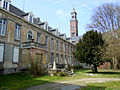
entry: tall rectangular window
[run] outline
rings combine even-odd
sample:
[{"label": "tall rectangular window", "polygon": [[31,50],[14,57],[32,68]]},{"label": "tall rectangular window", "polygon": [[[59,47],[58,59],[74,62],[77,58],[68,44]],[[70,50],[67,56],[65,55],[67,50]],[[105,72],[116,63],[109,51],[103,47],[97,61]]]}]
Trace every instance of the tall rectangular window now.
[{"label": "tall rectangular window", "polygon": [[14,47],[14,48],[13,61],[14,63],[18,63],[19,57],[19,47]]},{"label": "tall rectangular window", "polygon": [[61,64],[63,64],[63,55],[61,55]]},{"label": "tall rectangular window", "polygon": [[65,45],[65,55],[66,53],[66,43]]},{"label": "tall rectangular window", "polygon": [[72,49],[72,45],[71,47],[71,56],[73,52]]},{"label": "tall rectangular window", "polygon": [[68,64],[70,64],[70,57],[68,55]]},{"label": "tall rectangular window", "polygon": [[65,59],[65,64],[67,64],[67,56],[65,54],[65,58],[64,61]]},{"label": "tall rectangular window", "polygon": [[68,46],[68,56],[70,54],[69,45]]},{"label": "tall rectangular window", "polygon": [[50,63],[53,64],[54,58],[54,53],[51,53]]},{"label": "tall rectangular window", "polygon": [[0,62],[4,62],[3,61],[4,49],[4,44],[0,44]]},{"label": "tall rectangular window", "polygon": [[7,20],[5,19],[0,19],[0,35],[1,35],[5,36],[7,24]]},{"label": "tall rectangular window", "polygon": [[51,49],[54,50],[54,40],[55,39],[51,38]]},{"label": "tall rectangular window", "polygon": [[61,52],[63,52],[63,42],[61,42]]},{"label": "tall rectangular window", "polygon": [[59,43],[57,39],[56,41],[56,51],[60,50],[59,49]]},{"label": "tall rectangular window", "polygon": [[15,33],[15,38],[16,40],[20,40],[21,36],[21,25],[16,24]]},{"label": "tall rectangular window", "polygon": [[48,63],[48,52],[46,52],[46,63]]},{"label": "tall rectangular window", "polygon": [[37,39],[38,43],[41,43],[41,34],[39,33],[37,33]]},{"label": "tall rectangular window", "polygon": [[45,45],[48,46],[48,36],[45,36]]},{"label": "tall rectangular window", "polygon": [[59,64],[59,54],[56,54],[56,63]]}]

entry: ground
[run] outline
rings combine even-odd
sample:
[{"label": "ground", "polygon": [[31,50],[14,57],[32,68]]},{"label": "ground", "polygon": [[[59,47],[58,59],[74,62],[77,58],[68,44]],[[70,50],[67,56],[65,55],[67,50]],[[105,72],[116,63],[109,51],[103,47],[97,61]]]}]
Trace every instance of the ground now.
[{"label": "ground", "polygon": [[77,70],[75,70],[75,72],[76,76],[70,77],[60,77],[56,76],[50,77],[52,76],[33,77],[29,75],[21,73],[16,74],[4,75],[0,75],[0,90],[32,90],[77,90],[96,90],[120,90],[120,70],[99,70],[99,73],[92,73],[91,70],[81,69]]},{"label": "ground", "polygon": [[84,79],[80,79],[74,80],[76,79],[72,80],[67,80],[54,82],[42,85],[40,85],[32,87],[25,89],[26,90],[73,90],[80,89],[84,87],[88,87],[87,86],[86,84],[91,83],[98,83],[112,81],[120,81],[120,78],[86,78]]}]

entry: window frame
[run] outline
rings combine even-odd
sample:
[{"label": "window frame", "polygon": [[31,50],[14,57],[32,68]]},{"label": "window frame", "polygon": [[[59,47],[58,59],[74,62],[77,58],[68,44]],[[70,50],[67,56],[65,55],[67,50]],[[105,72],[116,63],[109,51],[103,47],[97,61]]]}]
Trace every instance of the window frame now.
[{"label": "window frame", "polygon": [[[14,38],[15,40],[19,40],[20,42],[21,38],[21,25],[20,24],[16,24],[15,27],[15,31]],[[18,26],[18,27],[17,28],[17,26]],[[16,33],[17,33],[17,34],[16,35]]]},{"label": "window frame", "polygon": [[[27,41],[32,41],[34,38],[33,31],[32,30],[28,30],[27,35]],[[31,40],[30,40],[28,35],[30,31],[32,32],[31,35],[32,36]]]},{"label": "window frame", "polygon": [[3,63],[4,61],[4,56],[5,48],[5,44],[1,43],[0,42],[0,46],[3,46],[3,51],[2,60],[0,60],[0,63]]},{"label": "window frame", "polygon": [[[0,18],[0,27],[1,25],[0,30],[0,36],[6,36],[7,26],[7,19],[4,18]],[[5,26],[4,24],[5,22]]]},{"label": "window frame", "polygon": [[48,36],[45,36],[45,45],[48,46]]},{"label": "window frame", "polygon": [[3,0],[3,9],[8,10],[9,8],[9,2],[5,0]]},{"label": "window frame", "polygon": [[[19,63],[20,52],[20,48],[18,46],[14,46],[13,48],[13,56],[12,63],[17,64],[15,63]],[[14,60],[15,56],[14,55],[16,55],[15,50],[16,49],[18,49],[18,55],[17,59],[19,60],[16,61]]]},{"label": "window frame", "polygon": [[40,45],[41,43],[41,33],[37,33],[37,41]]}]

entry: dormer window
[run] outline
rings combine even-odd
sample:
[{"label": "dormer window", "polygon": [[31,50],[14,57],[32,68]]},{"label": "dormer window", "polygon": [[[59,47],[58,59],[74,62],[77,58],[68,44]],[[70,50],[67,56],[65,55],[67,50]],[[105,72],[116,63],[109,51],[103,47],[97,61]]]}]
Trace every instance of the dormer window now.
[{"label": "dormer window", "polygon": [[8,2],[4,1],[3,8],[3,9],[7,10],[8,6]]},{"label": "dormer window", "polygon": [[1,0],[1,7],[6,10],[10,10],[9,9],[10,0]]},{"label": "dormer window", "polygon": [[29,20],[32,24],[33,21],[33,18],[30,14],[29,19]]},{"label": "dormer window", "polygon": [[28,15],[28,21],[32,23],[33,23],[33,20],[34,16],[32,12],[31,11]]}]

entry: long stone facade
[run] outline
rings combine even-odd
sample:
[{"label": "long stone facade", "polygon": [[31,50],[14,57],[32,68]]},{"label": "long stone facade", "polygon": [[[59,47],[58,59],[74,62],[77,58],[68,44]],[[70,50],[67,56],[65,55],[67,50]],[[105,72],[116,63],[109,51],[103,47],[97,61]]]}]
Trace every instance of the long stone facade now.
[{"label": "long stone facade", "polygon": [[[75,63],[75,59],[73,53],[76,47],[75,45],[66,40],[65,36],[63,35],[60,36],[60,33],[55,32],[58,30],[53,31],[51,28],[52,27],[47,26],[46,21],[43,25],[39,20],[39,18],[33,18],[34,15],[31,13],[26,13],[21,11],[17,8],[10,4],[10,0],[1,0],[0,3],[0,69],[0,73],[6,74],[10,73],[19,72],[21,68],[22,69],[27,68],[31,62],[31,60],[34,61],[41,59],[42,59],[42,63],[46,65],[46,66],[49,64],[53,64],[54,59],[55,59],[57,64],[67,64],[74,65]],[[8,5],[5,4],[1,4],[2,3],[6,3],[3,1],[9,2]],[[9,6],[9,9],[4,7],[8,7]]]}]

